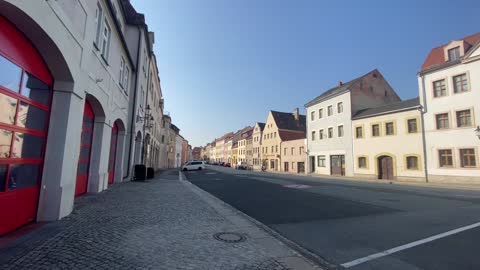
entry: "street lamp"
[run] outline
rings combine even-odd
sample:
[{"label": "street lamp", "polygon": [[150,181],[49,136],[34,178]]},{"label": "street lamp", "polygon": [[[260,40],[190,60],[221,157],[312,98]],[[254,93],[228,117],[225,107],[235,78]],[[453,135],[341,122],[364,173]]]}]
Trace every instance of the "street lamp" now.
[{"label": "street lamp", "polygon": [[145,113],[143,117],[139,115],[137,115],[137,122],[140,122],[147,121],[151,118],[153,118],[150,113],[151,109],[149,105],[147,105],[145,111]]},{"label": "street lamp", "polygon": [[476,126],[478,127],[474,130],[477,137],[480,139],[480,126]]}]

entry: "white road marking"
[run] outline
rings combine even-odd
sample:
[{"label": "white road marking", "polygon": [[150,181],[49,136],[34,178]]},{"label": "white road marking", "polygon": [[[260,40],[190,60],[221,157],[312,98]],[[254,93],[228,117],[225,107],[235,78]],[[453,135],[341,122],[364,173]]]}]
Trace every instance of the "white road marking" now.
[{"label": "white road marking", "polygon": [[288,185],[283,185],[283,187],[291,188],[302,189],[306,188],[310,188],[312,186],[300,184],[290,184]]},{"label": "white road marking", "polygon": [[209,172],[205,174],[209,175],[213,175],[218,173],[213,172]]},{"label": "white road marking", "polygon": [[364,263],[368,261],[376,259],[407,249],[420,245],[436,240],[455,234],[468,230],[475,228],[480,226],[480,222],[476,223],[449,231],[429,237],[390,249],[377,253],[361,258],[342,264],[343,267],[348,268]]}]

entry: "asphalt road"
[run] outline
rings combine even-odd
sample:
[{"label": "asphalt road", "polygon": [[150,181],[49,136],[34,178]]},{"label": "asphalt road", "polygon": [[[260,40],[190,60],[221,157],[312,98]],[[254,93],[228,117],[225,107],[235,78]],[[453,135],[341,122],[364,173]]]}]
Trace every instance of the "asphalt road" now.
[{"label": "asphalt road", "polygon": [[[328,261],[355,270],[379,269],[400,270],[465,270],[480,269],[480,191],[413,186],[326,179],[302,176],[280,175],[257,172],[238,171],[228,168],[210,167],[206,170],[186,172],[186,177],[194,184],[268,226],[294,242],[322,257]],[[400,246],[400,250],[388,255],[382,254],[377,258],[362,260],[366,257]],[[420,240],[425,240],[421,244],[404,246]],[[461,228],[462,232],[452,231]],[[428,239],[437,235],[437,239]],[[451,235],[442,235],[447,232]],[[475,224],[471,227],[463,228]]]}]

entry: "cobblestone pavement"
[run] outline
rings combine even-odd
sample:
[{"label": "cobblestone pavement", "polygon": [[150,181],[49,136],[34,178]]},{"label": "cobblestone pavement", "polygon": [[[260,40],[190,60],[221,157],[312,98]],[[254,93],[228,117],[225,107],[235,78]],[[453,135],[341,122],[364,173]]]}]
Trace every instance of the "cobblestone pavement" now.
[{"label": "cobblestone pavement", "polygon": [[[249,225],[242,226],[246,221],[237,216],[232,215],[227,217],[219,213],[184,181],[178,181],[178,171],[168,171],[161,174],[158,178],[148,182],[130,182],[114,185],[108,190],[99,194],[85,196],[77,199],[73,213],[60,221],[50,223],[42,228],[29,232],[30,239],[14,247],[0,248],[0,257],[8,258],[8,261],[0,261],[0,269],[163,269],[249,269],[302,269],[309,268],[304,260],[292,267],[287,258],[300,259],[294,252],[266,233]],[[247,241],[239,243],[225,243],[214,239],[212,235],[218,232],[236,232],[245,236]],[[44,232],[47,236],[38,242]]]}]

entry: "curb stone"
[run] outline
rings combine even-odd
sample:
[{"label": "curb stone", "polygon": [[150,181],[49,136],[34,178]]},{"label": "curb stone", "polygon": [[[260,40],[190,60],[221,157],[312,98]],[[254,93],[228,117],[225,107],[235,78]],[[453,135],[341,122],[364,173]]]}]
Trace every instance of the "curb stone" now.
[{"label": "curb stone", "polygon": [[345,268],[331,263],[325,259],[313,253],[294,242],[288,239],[266,225],[252,217],[235,208],[229,204],[223,201],[204,190],[191,183],[182,171],[179,171],[179,180],[193,191],[200,196],[211,205],[215,210],[223,212],[220,208],[228,209],[228,210],[245,219],[277,240],[282,244],[288,247],[298,256],[293,258],[292,256],[280,258],[287,266],[293,269],[304,269],[309,266],[313,269],[336,270]]}]

